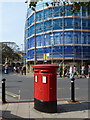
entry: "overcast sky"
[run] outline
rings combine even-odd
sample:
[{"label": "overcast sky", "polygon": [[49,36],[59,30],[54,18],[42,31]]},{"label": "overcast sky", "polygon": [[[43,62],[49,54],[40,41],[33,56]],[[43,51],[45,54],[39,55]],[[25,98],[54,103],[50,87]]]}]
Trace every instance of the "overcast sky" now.
[{"label": "overcast sky", "polygon": [[0,2],[0,42],[16,42],[17,45],[22,46],[20,45],[24,43],[24,34],[25,26],[26,12],[27,4],[25,4],[25,0],[19,0],[18,3],[17,0],[15,0],[16,1],[15,3],[14,1],[14,0],[12,0],[12,2],[9,1],[11,0],[7,0],[7,2],[4,0],[2,1],[4,2]]}]

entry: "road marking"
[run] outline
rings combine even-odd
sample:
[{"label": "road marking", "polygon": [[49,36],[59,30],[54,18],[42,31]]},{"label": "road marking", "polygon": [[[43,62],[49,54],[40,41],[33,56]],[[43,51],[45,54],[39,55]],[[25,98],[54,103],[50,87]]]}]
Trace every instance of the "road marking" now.
[{"label": "road marking", "polygon": [[[71,89],[71,86],[70,88],[66,87],[68,88],[56,88],[61,90],[66,89]],[[77,89],[81,89],[78,87],[74,88]]]},{"label": "road marking", "polygon": [[19,97],[19,95],[6,91],[6,94],[13,97]]}]

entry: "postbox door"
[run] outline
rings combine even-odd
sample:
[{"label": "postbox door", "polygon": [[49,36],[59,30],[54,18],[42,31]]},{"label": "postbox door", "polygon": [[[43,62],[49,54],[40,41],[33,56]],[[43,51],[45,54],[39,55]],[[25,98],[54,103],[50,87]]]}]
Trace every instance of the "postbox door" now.
[{"label": "postbox door", "polygon": [[[49,90],[48,85],[49,87],[48,82],[48,77],[45,75],[37,74],[39,75],[35,75],[34,80],[34,98],[41,100],[48,101],[49,99],[49,94],[48,91],[49,93],[48,88]],[[37,77],[36,78],[36,76],[37,76]]]},{"label": "postbox door", "polygon": [[42,87],[42,96],[40,97],[42,97],[44,101],[48,101],[49,99],[49,90],[48,92],[49,88],[48,76],[46,75],[42,75],[42,81],[41,79]]},{"label": "postbox door", "polygon": [[39,75],[38,74],[34,74],[34,98],[37,98],[39,95],[39,87],[38,86],[40,82],[39,77]]}]

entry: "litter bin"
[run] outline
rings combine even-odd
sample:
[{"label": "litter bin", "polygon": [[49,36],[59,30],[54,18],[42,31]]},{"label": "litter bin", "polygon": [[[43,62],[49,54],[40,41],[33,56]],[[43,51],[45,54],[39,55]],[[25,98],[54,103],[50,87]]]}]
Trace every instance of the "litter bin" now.
[{"label": "litter bin", "polygon": [[36,65],[32,66],[34,69],[34,108],[40,111],[49,113],[53,113],[57,112],[57,70],[59,66],[58,65],[46,64],[39,64],[41,65]]}]

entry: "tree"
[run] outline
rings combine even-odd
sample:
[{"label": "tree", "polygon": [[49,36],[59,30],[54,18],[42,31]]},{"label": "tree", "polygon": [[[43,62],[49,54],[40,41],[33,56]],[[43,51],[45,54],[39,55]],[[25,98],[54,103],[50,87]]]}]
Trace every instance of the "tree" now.
[{"label": "tree", "polygon": [[2,43],[2,63],[3,65],[6,61],[7,58],[8,62],[14,62],[20,59],[20,55],[13,50],[13,49],[8,46],[7,45],[7,44]]},{"label": "tree", "polygon": [[[73,3],[73,6],[70,8],[70,10],[72,13],[79,12],[81,7],[84,7],[90,16],[90,1],[87,2],[78,2],[77,0],[76,2],[70,2]],[[62,3],[65,6],[67,4],[69,5],[69,2],[65,2],[65,0],[58,0],[59,2],[56,1],[54,0],[53,2],[50,3],[50,2],[47,2],[45,3],[47,7],[51,4],[52,6],[58,5]],[[29,3],[29,7],[34,11],[35,11],[35,8],[37,4],[37,2],[31,2]],[[55,2],[54,1],[55,1]]]}]

